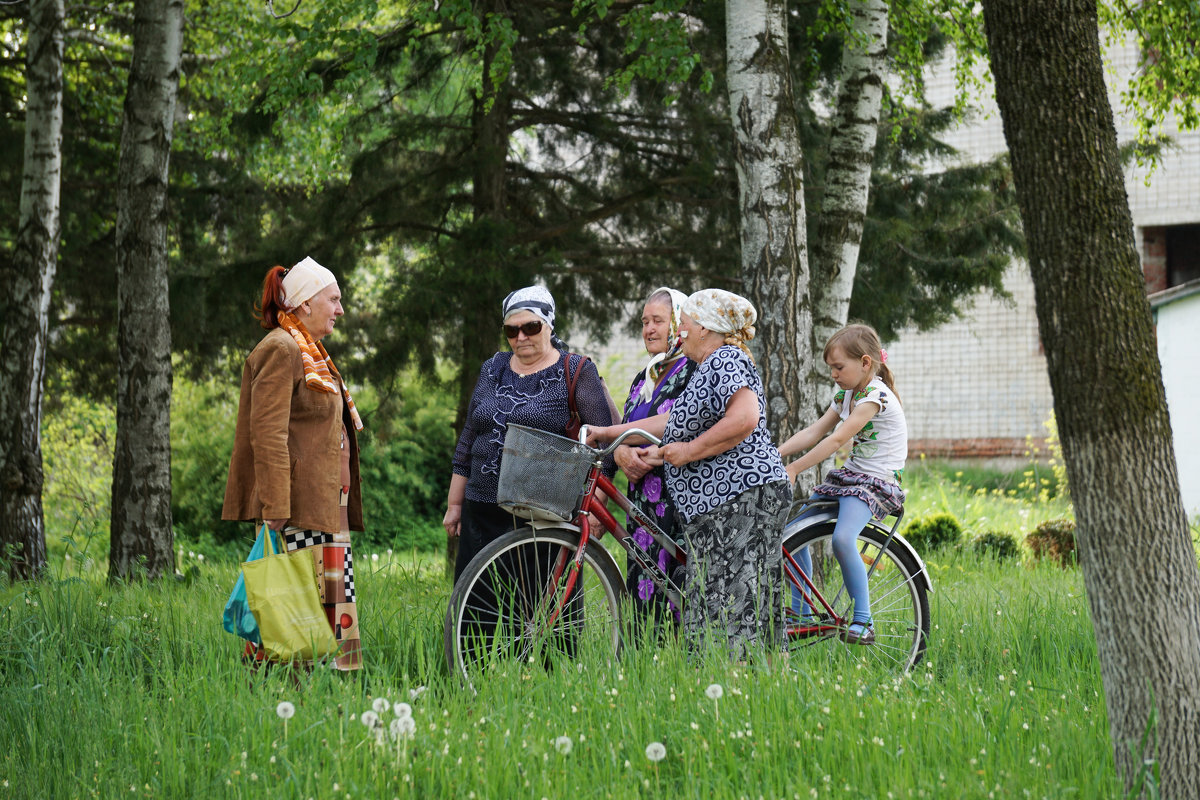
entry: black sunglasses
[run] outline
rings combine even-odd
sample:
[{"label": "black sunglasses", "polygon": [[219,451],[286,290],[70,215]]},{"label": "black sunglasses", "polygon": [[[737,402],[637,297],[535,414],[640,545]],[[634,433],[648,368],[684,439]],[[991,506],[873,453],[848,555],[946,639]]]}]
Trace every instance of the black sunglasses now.
[{"label": "black sunglasses", "polygon": [[542,321],[535,320],[518,325],[503,325],[503,329],[506,337],[510,339],[516,339],[519,333],[524,333],[527,337],[531,337],[535,336],[541,332],[543,325]]}]

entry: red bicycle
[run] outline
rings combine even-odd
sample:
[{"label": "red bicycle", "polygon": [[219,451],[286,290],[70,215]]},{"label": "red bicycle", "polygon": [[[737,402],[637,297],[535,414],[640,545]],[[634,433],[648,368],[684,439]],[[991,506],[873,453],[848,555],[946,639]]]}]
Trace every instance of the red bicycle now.
[{"label": "red bicycle", "polygon": [[[592,651],[606,658],[620,654],[627,589],[614,556],[599,542],[606,530],[677,608],[683,608],[680,575],[667,575],[596,496],[599,489],[682,565],[688,562],[682,544],[663,534],[651,516],[624,497],[601,471],[603,459],[628,437],[636,435],[657,443],[656,437],[637,429],[628,431],[603,450],[544,431],[511,424],[507,427],[497,502],[530,524],[490,542],[466,567],[453,589],[445,621],[445,653],[449,667],[470,687],[477,676],[507,660],[551,664],[563,658],[575,660]],[[889,529],[872,520],[859,536],[859,554],[867,568],[876,638],[874,645],[845,644],[841,637],[852,619],[852,604],[829,545],[837,518],[837,503],[822,503],[810,514],[790,520],[782,531],[784,578],[790,589],[785,616],[786,645],[790,651],[823,642],[830,657],[860,659],[902,672],[910,669],[923,657],[930,629],[928,595],[932,588],[924,563],[898,532],[902,510]],[[814,574],[806,574],[793,555],[810,547]],[[601,531],[590,524],[589,513],[600,519]]]}]

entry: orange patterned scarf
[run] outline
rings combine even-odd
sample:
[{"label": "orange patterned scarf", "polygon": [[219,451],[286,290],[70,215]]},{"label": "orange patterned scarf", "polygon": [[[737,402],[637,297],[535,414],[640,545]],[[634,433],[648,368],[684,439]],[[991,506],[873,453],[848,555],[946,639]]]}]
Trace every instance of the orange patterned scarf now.
[{"label": "orange patterned scarf", "polygon": [[328,393],[335,393],[340,389],[349,410],[355,429],[360,432],[364,427],[348,389],[322,344],[313,339],[295,315],[281,310],[278,314],[279,325],[291,335],[299,347],[301,352],[306,383],[310,389]]}]

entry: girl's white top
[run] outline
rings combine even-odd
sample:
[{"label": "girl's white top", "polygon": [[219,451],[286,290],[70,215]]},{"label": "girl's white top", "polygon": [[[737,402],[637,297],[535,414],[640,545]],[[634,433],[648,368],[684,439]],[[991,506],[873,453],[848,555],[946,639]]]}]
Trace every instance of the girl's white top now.
[{"label": "girl's white top", "polygon": [[904,413],[898,398],[881,378],[873,378],[863,391],[855,392],[838,389],[830,408],[835,408],[843,421],[851,414],[853,404],[874,403],[880,407],[879,412],[853,437],[851,453],[843,468],[873,476],[897,484],[906,461],[908,432]]}]

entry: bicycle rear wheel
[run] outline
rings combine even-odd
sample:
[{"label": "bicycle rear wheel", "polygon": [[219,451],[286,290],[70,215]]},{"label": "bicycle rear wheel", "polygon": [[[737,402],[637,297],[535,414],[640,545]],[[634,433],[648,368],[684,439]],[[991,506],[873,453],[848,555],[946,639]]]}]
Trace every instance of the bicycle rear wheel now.
[{"label": "bicycle rear wheel", "polygon": [[[902,672],[910,669],[923,658],[929,634],[930,622],[926,575],[922,574],[923,568],[907,549],[897,546],[895,541],[884,551],[888,533],[869,524],[858,537],[858,552],[868,571],[868,587],[876,639],[873,645],[846,644],[839,636],[852,617],[852,601],[844,586],[842,571],[838,562],[832,555],[831,542],[835,519],[797,531],[784,542],[784,549],[795,557],[797,552],[808,546],[814,562],[813,584],[837,614],[838,626],[824,625],[821,632],[798,636],[791,631],[797,622],[788,614],[788,648],[799,656],[799,649],[811,645],[823,645],[830,658],[847,658],[881,665],[889,669]],[[828,614],[818,603],[813,613],[817,617]],[[785,596],[790,599],[790,580]]]},{"label": "bicycle rear wheel", "polygon": [[480,674],[504,662],[540,662],[549,669],[556,661],[573,660],[595,653],[605,658],[617,655],[620,645],[620,610],[624,586],[618,569],[607,552],[598,552],[598,544],[585,551],[581,569],[569,596],[565,594],[572,563],[578,550],[579,533],[562,529],[538,530],[523,527],[490,543],[471,561],[454,586],[445,620],[445,653],[448,666],[470,689]]}]

